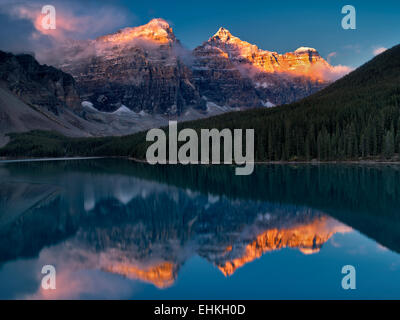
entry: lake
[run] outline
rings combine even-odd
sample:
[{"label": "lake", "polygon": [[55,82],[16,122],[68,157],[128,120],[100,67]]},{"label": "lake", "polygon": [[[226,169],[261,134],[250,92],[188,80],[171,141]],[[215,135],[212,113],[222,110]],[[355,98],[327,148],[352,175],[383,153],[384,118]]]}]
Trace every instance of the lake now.
[{"label": "lake", "polygon": [[[153,166],[120,159],[89,159],[84,160],[0,163],[0,299],[400,299],[400,166],[340,164],[300,165],[257,165],[252,176],[236,176],[232,166]],[[45,290],[42,286],[42,267],[50,264],[56,268],[56,290]],[[342,289],[342,268],[347,265],[355,266],[356,274],[356,290]]]}]

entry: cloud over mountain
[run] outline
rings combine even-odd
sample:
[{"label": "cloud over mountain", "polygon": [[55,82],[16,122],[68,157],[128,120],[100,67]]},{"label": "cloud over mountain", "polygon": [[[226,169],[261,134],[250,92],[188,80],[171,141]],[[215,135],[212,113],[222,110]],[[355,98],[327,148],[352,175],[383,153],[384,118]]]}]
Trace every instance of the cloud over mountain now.
[{"label": "cloud over mountain", "polygon": [[41,13],[43,3],[37,0],[26,1],[28,0],[18,1],[0,0],[0,13],[8,25],[19,32],[3,34],[0,44],[3,49],[9,50],[15,52],[34,52],[39,60],[43,60],[42,56],[47,56],[49,51],[56,50],[59,45],[70,39],[78,40],[92,38],[127,25],[128,21],[132,23],[135,19],[132,14],[128,14],[125,10],[117,6],[105,3],[93,5],[92,3],[73,0],[68,2],[56,0],[51,3],[56,9],[56,30],[47,30],[42,28],[42,19],[46,16]]}]

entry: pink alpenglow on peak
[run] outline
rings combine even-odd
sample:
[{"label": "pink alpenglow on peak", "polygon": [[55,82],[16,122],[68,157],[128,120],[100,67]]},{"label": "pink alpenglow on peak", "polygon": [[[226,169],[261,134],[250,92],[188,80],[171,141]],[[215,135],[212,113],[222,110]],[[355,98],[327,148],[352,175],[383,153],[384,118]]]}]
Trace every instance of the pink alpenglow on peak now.
[{"label": "pink alpenglow on peak", "polygon": [[[306,77],[319,82],[323,82],[335,80],[352,70],[343,66],[332,66],[324,59],[320,55],[316,49],[309,47],[302,46],[294,51],[282,54],[276,52],[259,49],[256,45],[243,41],[239,38],[233,35],[225,28],[221,27],[216,34],[203,44],[203,49],[207,50],[212,50],[220,56],[226,55],[234,63],[252,69],[252,73],[282,73],[292,75],[298,77]],[[215,47],[220,51],[215,51]]]},{"label": "pink alpenglow on peak", "polygon": [[212,38],[218,38],[222,41],[227,41],[232,37],[236,38],[229,32],[230,31],[224,28],[222,26]]},{"label": "pink alpenglow on peak", "polygon": [[156,43],[163,44],[170,43],[176,41],[176,39],[172,29],[169,24],[164,20],[159,18],[152,20],[148,23],[144,25],[136,27],[129,27],[121,30],[114,34],[109,35],[98,38],[104,42],[121,43],[125,43],[140,39],[145,40],[151,41]]},{"label": "pink alpenglow on peak", "polygon": [[294,51],[296,52],[294,53],[300,53],[311,52],[318,53],[316,49],[308,47],[300,47]]}]

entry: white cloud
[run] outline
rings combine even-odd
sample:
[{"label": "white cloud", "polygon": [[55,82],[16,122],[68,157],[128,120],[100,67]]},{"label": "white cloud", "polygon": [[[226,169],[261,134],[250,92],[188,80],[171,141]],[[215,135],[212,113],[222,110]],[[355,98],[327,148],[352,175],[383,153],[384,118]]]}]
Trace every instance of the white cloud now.
[{"label": "white cloud", "polygon": [[0,35],[8,40],[2,39],[2,49],[18,53],[23,52],[34,52],[39,60],[46,57],[48,52],[55,51],[59,46],[65,44],[69,39],[79,40],[90,39],[102,35],[114,32],[135,22],[136,18],[133,14],[116,5],[109,3],[103,3],[95,6],[91,3],[74,0],[67,1],[53,0],[51,4],[56,8],[56,30],[45,30],[42,26],[42,20],[45,16],[42,13],[43,2],[39,0],[22,0],[18,1],[12,0],[0,0],[0,13],[4,16],[8,17],[7,26],[6,28],[10,30],[19,30],[17,34],[10,33],[10,35],[3,33]]},{"label": "white cloud", "polygon": [[36,34],[33,36],[46,35],[61,41],[66,38],[86,38],[96,33],[103,33],[119,27],[128,21],[126,12],[118,7],[107,5],[101,5],[95,9],[75,1],[66,5],[61,1],[53,1],[56,12],[56,30],[44,30],[41,23],[44,16],[41,14],[42,3],[35,0],[29,1],[19,1],[8,5],[1,8],[1,11],[16,19],[31,21],[35,29]]}]

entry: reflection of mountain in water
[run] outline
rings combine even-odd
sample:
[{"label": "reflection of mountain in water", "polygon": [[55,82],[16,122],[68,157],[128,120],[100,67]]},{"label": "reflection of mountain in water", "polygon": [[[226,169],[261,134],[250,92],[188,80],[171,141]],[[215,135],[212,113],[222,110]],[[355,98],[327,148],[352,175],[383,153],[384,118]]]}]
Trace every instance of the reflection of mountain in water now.
[{"label": "reflection of mountain in water", "polygon": [[[398,223],[398,217],[390,207],[396,200],[397,188],[377,188],[374,195],[366,193],[365,197],[378,197],[379,201],[376,205],[387,206],[385,213],[364,210],[361,197],[360,212],[355,210],[357,199],[351,199],[354,194],[343,188],[350,178],[356,191],[360,180],[363,190],[380,185],[370,177],[383,176],[379,168],[364,169],[362,180],[359,167],[350,168],[330,167],[330,171],[320,167],[304,167],[274,166],[258,168],[251,180],[233,178],[228,185],[224,179],[232,173],[231,167],[198,168],[149,167],[120,160],[98,160],[81,162],[12,164],[4,166],[0,173],[2,181],[0,215],[0,261],[4,262],[21,257],[46,256],[47,261],[62,261],[61,267],[69,270],[98,269],[151,283],[162,289],[173,284],[182,265],[193,255],[199,255],[220,269],[226,276],[231,275],[239,268],[268,252],[284,248],[296,248],[305,254],[316,253],[331,236],[338,232],[346,232],[352,230],[319,210],[351,222],[351,226],[362,226],[361,230],[379,238],[395,240],[398,235],[389,225]],[[377,223],[391,233],[381,236],[369,222],[374,215],[379,215]],[[14,212],[9,216],[9,208],[14,208]],[[318,193],[319,199],[313,198]],[[304,190],[306,184],[310,189]]]},{"label": "reflection of mountain in water", "polygon": [[218,266],[225,276],[230,276],[239,268],[248,263],[262,256],[264,253],[277,250],[284,248],[297,248],[304,254],[311,254],[318,253],[324,244],[336,233],[344,233],[352,230],[348,227],[327,216],[316,217],[314,221],[310,223],[296,226],[291,228],[273,229],[269,229],[257,236],[255,240],[248,244],[244,248],[240,248],[243,253],[238,255],[234,252],[233,247],[229,246],[226,250],[227,257]]}]

